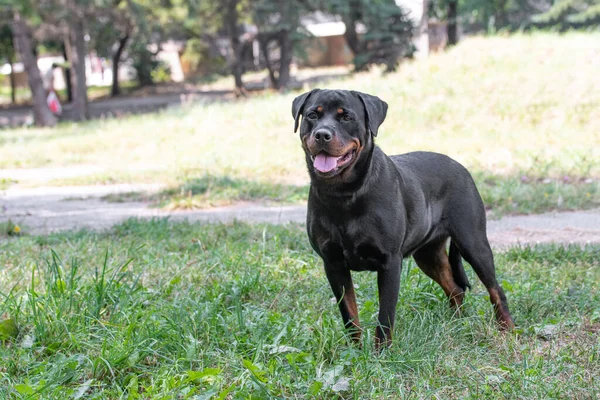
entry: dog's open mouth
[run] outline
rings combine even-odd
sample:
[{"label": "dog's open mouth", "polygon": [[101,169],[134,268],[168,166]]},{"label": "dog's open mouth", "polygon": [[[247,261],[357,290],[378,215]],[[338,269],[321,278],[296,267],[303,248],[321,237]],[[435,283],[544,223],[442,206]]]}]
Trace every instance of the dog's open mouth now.
[{"label": "dog's open mouth", "polygon": [[316,170],[322,173],[327,173],[337,169],[343,168],[347,165],[352,162],[356,153],[356,149],[352,149],[344,154],[340,156],[333,156],[325,152],[321,152],[315,156],[311,156],[313,161],[313,165]]}]

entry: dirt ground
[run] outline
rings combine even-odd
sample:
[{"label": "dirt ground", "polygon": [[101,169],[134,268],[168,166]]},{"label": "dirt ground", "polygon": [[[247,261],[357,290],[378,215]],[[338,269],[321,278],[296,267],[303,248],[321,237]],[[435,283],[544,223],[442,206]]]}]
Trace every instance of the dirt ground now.
[{"label": "dirt ground", "polygon": [[[101,231],[132,217],[145,218],[166,217],[174,221],[182,220],[212,222],[230,222],[234,220],[283,224],[290,222],[303,223],[306,217],[306,205],[271,205],[255,203],[243,203],[232,206],[193,211],[165,211],[154,208],[143,202],[124,202],[118,203],[102,201],[101,197],[111,194],[141,191],[153,192],[161,189],[160,185],[108,185],[100,186],[17,188],[10,188],[0,193],[0,222],[11,220],[19,225],[27,234],[45,234],[53,232],[86,228]],[[510,216],[497,220],[488,221],[488,237],[493,247],[500,248],[521,244],[531,244],[552,242],[585,244],[590,243],[600,243],[600,209],[595,210],[568,212],[553,212],[539,215],[517,216]]]}]

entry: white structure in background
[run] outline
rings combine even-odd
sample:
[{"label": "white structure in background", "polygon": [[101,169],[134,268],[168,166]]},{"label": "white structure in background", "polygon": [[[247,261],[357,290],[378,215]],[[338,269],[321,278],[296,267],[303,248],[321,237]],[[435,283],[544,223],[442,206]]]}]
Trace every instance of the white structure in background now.
[{"label": "white structure in background", "polygon": [[[85,59],[86,78],[88,86],[109,86],[112,82],[112,70],[109,64],[105,62],[101,63],[100,59],[92,55],[87,55]],[[38,58],[37,62],[41,75],[45,74],[51,67],[52,63],[63,64],[65,59],[61,56],[43,56]],[[12,65],[16,76],[16,83],[17,87],[28,87],[28,83],[23,64],[19,62]],[[54,88],[60,91],[66,87],[64,72],[62,68],[58,68],[54,70]],[[5,64],[0,67],[0,75],[8,76],[11,72],[11,68],[10,64]],[[124,74],[128,72],[126,67],[121,68],[120,74]],[[131,75],[131,70],[128,76]]]},{"label": "white structure in background", "polygon": [[[305,47],[306,59],[302,61],[303,66],[315,67],[327,65],[344,65],[352,62],[353,55],[347,45],[344,36],[346,28],[340,16],[332,15],[318,12],[305,15],[301,20],[302,26],[311,34],[312,38]],[[429,42],[426,6],[428,0],[395,0],[396,4],[406,13],[415,27],[415,33],[412,42],[416,49],[415,57],[420,58],[427,57],[429,53]],[[366,33],[366,26],[357,23],[357,33],[362,34]]]},{"label": "white structure in background", "polygon": [[415,58],[423,58],[428,56],[429,52],[429,42],[427,20],[428,20],[427,11],[427,0],[395,0],[396,4],[408,12],[408,16],[415,26],[415,34],[413,38],[413,44],[416,49]]},{"label": "white structure in background", "polygon": [[149,50],[156,53],[156,58],[168,66],[170,71],[172,81],[176,82],[180,82],[184,81],[184,74],[180,59],[180,52],[185,48],[185,44],[177,41],[169,40],[161,45],[159,50],[157,44],[152,44],[148,46]]},{"label": "white structure in background", "polygon": [[[17,62],[12,65],[15,75],[15,82],[17,87],[28,87],[28,82],[23,63]],[[41,75],[42,75],[51,68],[52,63],[61,63],[64,61],[63,57],[40,57],[37,62]],[[64,77],[60,69],[54,69],[54,87],[59,90],[65,87]],[[0,75],[7,77],[11,74],[11,65],[7,63],[0,66]],[[8,84],[8,79],[5,77],[6,84]]]}]

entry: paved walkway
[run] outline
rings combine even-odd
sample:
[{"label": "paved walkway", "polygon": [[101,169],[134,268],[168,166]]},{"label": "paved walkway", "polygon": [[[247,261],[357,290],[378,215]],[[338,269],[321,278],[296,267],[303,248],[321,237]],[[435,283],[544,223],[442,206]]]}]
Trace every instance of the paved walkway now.
[{"label": "paved walkway", "polygon": [[[85,228],[96,230],[104,230],[131,217],[147,218],[160,217],[168,217],[172,220],[182,220],[212,222],[229,222],[236,220],[281,224],[291,222],[304,223],[306,216],[306,205],[290,205],[272,206],[254,203],[243,203],[228,207],[222,207],[196,211],[165,211],[154,208],[143,202],[124,202],[118,203],[102,201],[101,197],[111,194],[142,191],[151,192],[161,190],[161,185],[108,185],[106,186],[52,187],[28,189],[18,188],[11,188],[0,193],[0,222],[10,219],[22,226],[25,232],[33,234],[44,234],[52,232]],[[496,221],[488,221],[488,236],[493,246],[502,247],[518,244],[529,244],[553,242],[566,243],[600,243],[600,209],[586,211],[566,212],[524,216],[509,216]]]}]

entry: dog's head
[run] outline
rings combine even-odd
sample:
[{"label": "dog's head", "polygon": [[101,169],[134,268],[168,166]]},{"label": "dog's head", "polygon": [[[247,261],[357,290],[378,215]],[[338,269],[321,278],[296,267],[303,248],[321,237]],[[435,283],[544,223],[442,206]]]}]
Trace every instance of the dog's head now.
[{"label": "dog's head", "polygon": [[322,179],[339,178],[345,181],[349,179],[355,166],[370,155],[374,145],[373,139],[377,134],[379,127],[386,117],[387,103],[375,96],[354,91],[340,90],[328,90],[314,89],[295,98],[292,107],[292,113],[295,120],[294,132],[298,130],[300,115],[303,121],[300,125],[300,136],[306,156],[309,172],[312,177]]}]

